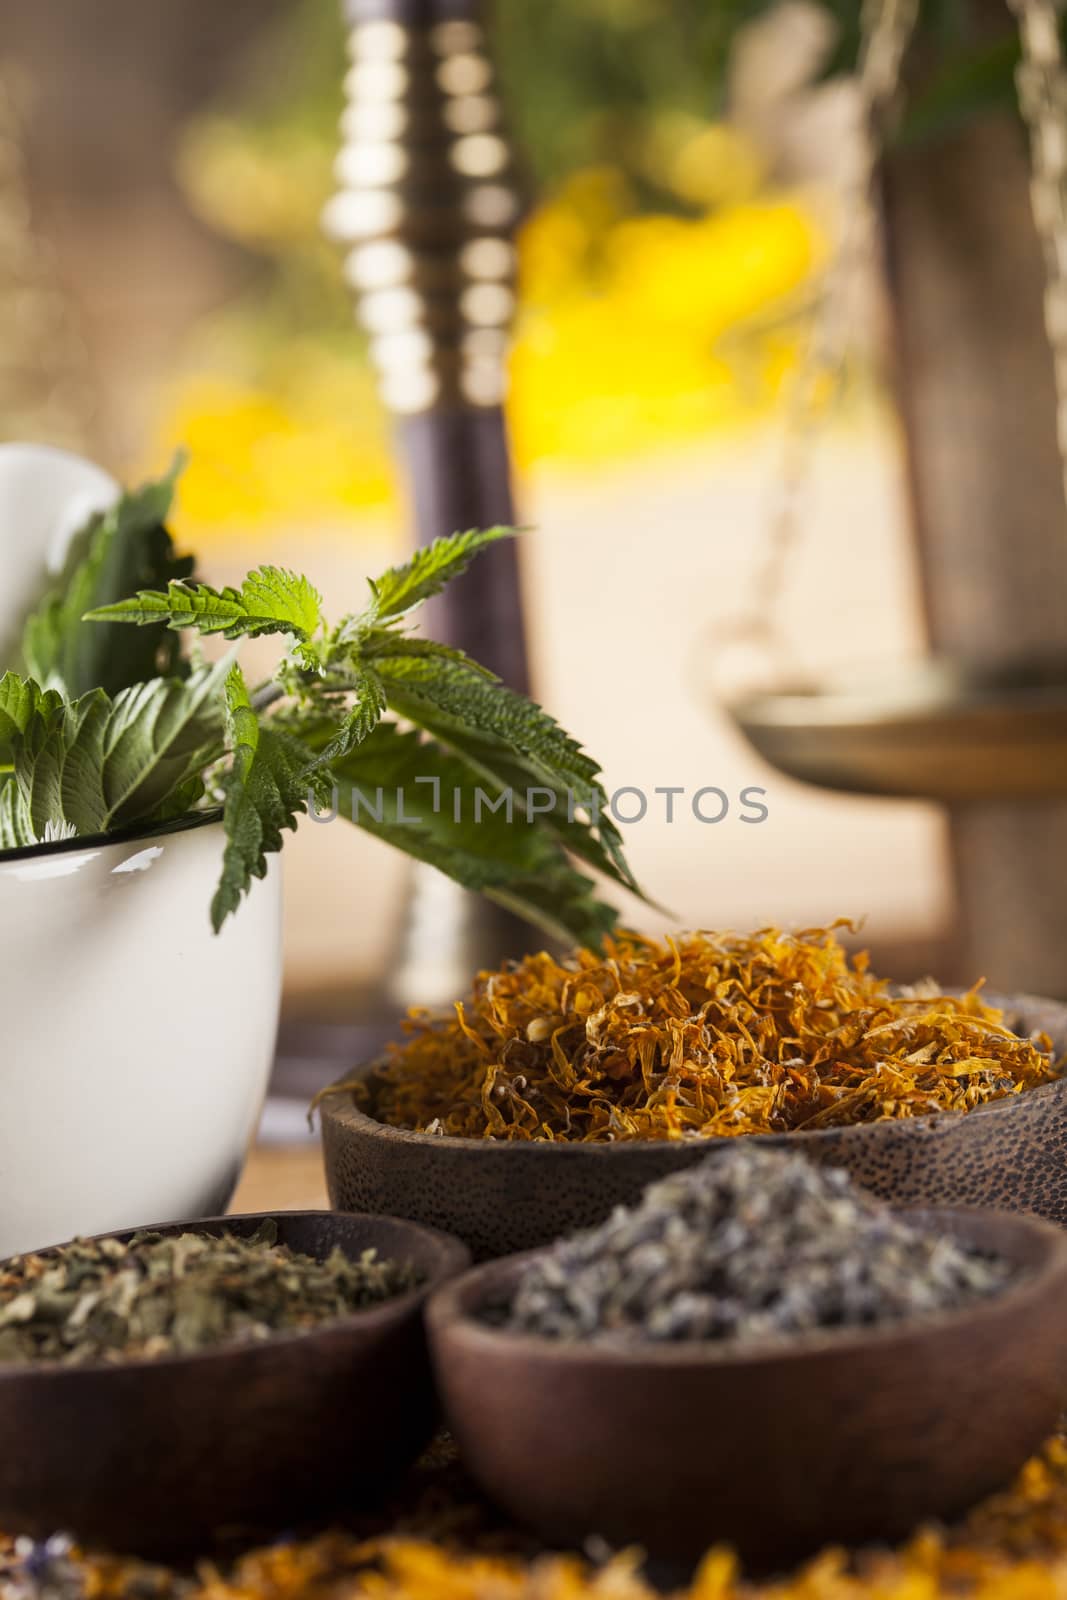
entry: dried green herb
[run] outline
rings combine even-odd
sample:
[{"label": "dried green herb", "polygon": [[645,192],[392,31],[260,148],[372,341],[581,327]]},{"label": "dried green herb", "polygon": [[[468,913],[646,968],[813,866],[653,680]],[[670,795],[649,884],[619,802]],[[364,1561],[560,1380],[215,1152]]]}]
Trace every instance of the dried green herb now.
[{"label": "dried green herb", "polygon": [[746,1142],[648,1187],[636,1208],[618,1208],[605,1224],[565,1240],[527,1265],[509,1306],[493,1318],[513,1331],[556,1339],[732,1340],[740,1342],[787,1336],[812,1330],[895,1321],[943,1311],[1002,1290],[1013,1275],[1012,1267],[953,1238],[908,1224],[853,1182],[844,1170],[813,1166],[803,1156],[758,1149]]},{"label": "dried green herb", "polygon": [[379,1259],[374,1249],[353,1261],[337,1248],[322,1262],[278,1242],[276,1224],[268,1218],[252,1236],[187,1232],[175,1236],[143,1231],[127,1243],[114,1239],[76,1240],[50,1253],[19,1256],[0,1268],[0,1362],[56,1361],[65,1364],[150,1358],[189,1353],[225,1343],[260,1341],[277,1334],[309,1329],[406,1292],[420,1281],[413,1265]]}]

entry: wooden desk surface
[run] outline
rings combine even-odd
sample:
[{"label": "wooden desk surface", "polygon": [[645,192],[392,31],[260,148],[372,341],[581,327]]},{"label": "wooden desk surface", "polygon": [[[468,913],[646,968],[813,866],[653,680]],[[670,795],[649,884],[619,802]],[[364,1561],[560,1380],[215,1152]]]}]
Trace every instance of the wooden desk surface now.
[{"label": "wooden desk surface", "polygon": [[231,1208],[236,1212],[326,1208],[328,1204],[320,1145],[316,1142],[294,1146],[260,1145],[253,1149]]}]

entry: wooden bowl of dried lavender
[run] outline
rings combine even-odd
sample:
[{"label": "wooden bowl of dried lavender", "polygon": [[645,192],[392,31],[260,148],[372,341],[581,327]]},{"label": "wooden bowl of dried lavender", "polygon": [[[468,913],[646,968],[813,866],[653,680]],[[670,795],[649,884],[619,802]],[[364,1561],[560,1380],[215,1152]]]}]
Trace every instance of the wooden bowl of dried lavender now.
[{"label": "wooden bowl of dried lavender", "polygon": [[894,991],[842,945],[833,928],[789,934],[770,929],[752,935],[697,933],[662,942],[620,936],[601,953],[579,950],[560,960],[541,953],[477,978],[458,1015],[412,1014],[407,1035],[384,1059],[360,1067],[322,1099],[322,1130],[330,1199],[338,1209],[387,1212],[445,1228],[466,1240],[478,1261],[539,1246],[570,1230],[601,1222],[615,1205],[633,1202],[647,1183],[730,1147],[739,1135],[848,1169],[872,1191],[893,1204],[997,1206],[1067,1224],[1067,1005],[1042,999],[941,992],[932,982]]},{"label": "wooden bowl of dried lavender", "polygon": [[1008,1480],[1053,1428],[1065,1394],[1064,1326],[1067,1315],[1067,1233],[1033,1218],[980,1210],[891,1210],[858,1188],[847,1175],[743,1140],[729,1153],[652,1185],[638,1205],[556,1246],[476,1268],[433,1296],[427,1319],[439,1390],[464,1461],[489,1495],[548,1542],[571,1547],[597,1535],[613,1544],[637,1543],[667,1562],[686,1562],[719,1541],[735,1544],[751,1567],[770,1571],[832,1540],[854,1545],[896,1537],[928,1518],[955,1515]]},{"label": "wooden bowl of dried lavender", "polygon": [[394,1219],[317,1211],[209,1219],[82,1240],[0,1265],[0,1527],[39,1536],[64,1530],[87,1544],[155,1555],[207,1549],[213,1541],[262,1537],[376,1498],[414,1459],[430,1436],[437,1414],[421,1316],[426,1295],[470,1262],[458,1239]]}]

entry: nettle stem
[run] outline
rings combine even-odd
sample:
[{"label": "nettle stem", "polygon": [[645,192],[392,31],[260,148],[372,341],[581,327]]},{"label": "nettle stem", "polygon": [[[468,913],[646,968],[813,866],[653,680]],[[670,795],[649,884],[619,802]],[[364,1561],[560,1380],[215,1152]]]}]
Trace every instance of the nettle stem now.
[{"label": "nettle stem", "polygon": [[284,697],[285,691],[275,680],[269,680],[254,690],[250,698],[253,710],[258,714],[268,709]]}]

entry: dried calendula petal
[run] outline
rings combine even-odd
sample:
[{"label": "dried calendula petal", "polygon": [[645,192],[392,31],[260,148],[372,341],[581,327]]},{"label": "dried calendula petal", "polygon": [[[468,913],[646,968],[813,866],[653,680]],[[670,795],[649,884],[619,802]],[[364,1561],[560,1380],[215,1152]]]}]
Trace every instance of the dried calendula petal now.
[{"label": "dried calendula petal", "polygon": [[660,942],[628,934],[606,942],[602,952],[579,950],[561,961],[543,952],[478,977],[471,993],[446,1018],[411,1012],[405,1042],[394,1047],[374,1081],[343,1084],[377,1118],[395,1126],[475,1138],[601,1142],[783,1132],[968,1109],[1051,1081],[1058,1073],[1047,1038],[1019,1038],[978,992],[945,996],[929,981],[895,993],[870,972],[865,954],[849,958],[833,926],[788,934],[772,928],[751,935],[699,932]]},{"label": "dried calendula petal", "polygon": [[419,1497],[384,1512],[363,1537],[338,1528],[305,1541],[286,1541],[246,1552],[233,1562],[203,1561],[190,1573],[107,1555],[87,1559],[63,1541],[0,1540],[0,1595],[11,1600],[1062,1600],[1067,1591],[1067,1441],[1056,1435],[1010,1485],[949,1527],[926,1527],[895,1548],[828,1549],[763,1584],[746,1577],[729,1550],[711,1549],[688,1582],[679,1576],[676,1587],[655,1586],[635,1550],[606,1560],[535,1551],[529,1539],[501,1527],[461,1478],[428,1475]]}]

